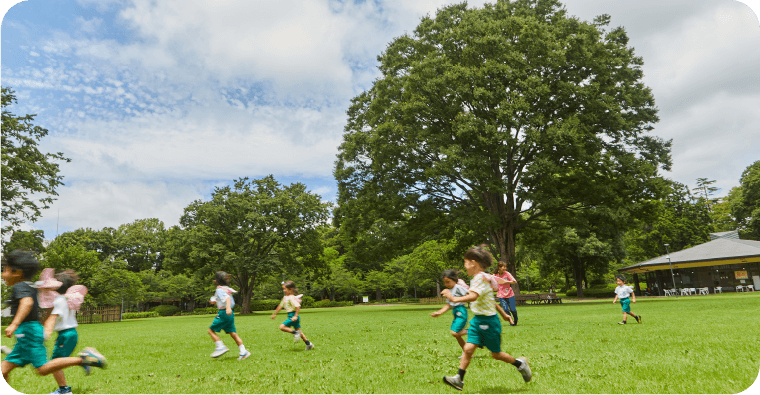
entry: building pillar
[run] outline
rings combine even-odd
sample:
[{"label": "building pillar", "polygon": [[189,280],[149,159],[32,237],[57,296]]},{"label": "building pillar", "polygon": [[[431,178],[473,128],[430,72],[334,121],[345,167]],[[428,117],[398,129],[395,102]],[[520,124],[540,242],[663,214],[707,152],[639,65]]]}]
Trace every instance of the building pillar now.
[{"label": "building pillar", "polygon": [[639,286],[639,274],[637,273],[633,273],[633,281],[634,287],[633,285],[633,290],[636,291],[636,295],[642,296],[641,295],[641,289]]}]

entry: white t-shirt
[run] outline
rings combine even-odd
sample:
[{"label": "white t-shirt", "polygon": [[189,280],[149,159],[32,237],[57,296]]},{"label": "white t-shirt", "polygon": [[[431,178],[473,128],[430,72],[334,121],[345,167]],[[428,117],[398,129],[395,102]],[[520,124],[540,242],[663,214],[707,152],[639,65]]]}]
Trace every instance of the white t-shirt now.
[{"label": "white t-shirt", "polygon": [[470,290],[478,294],[478,299],[470,303],[470,309],[474,314],[490,316],[497,314],[494,296],[495,296],[495,292],[490,281],[486,280],[485,273],[481,272],[476,274],[471,281]]},{"label": "white t-shirt", "polygon": [[622,286],[616,286],[615,290],[616,295],[617,293],[618,299],[628,298],[634,291],[634,289],[630,286],[624,285]]},{"label": "white t-shirt", "polygon": [[76,311],[70,311],[68,306],[67,299],[64,295],[58,295],[53,302],[53,309],[50,315],[57,315],[54,330],[59,331],[67,329],[74,328],[78,326],[76,319]]},{"label": "white t-shirt", "polygon": [[[470,292],[462,286],[458,284],[456,284],[453,288],[449,289],[452,296],[457,297],[465,296]],[[457,303],[449,301],[448,300],[448,304],[453,307],[463,305],[465,304],[465,302],[461,302]]]},{"label": "white t-shirt", "polygon": [[215,293],[214,298],[216,302],[216,307],[221,310],[222,309],[226,309],[226,302],[227,298],[230,298],[230,309],[234,308],[235,304],[234,298],[232,296],[227,290],[227,289],[222,287],[218,287]]},{"label": "white t-shirt", "polygon": [[300,305],[296,296],[294,295],[285,295],[282,300],[280,304],[281,307],[286,309],[287,312],[294,312]]}]

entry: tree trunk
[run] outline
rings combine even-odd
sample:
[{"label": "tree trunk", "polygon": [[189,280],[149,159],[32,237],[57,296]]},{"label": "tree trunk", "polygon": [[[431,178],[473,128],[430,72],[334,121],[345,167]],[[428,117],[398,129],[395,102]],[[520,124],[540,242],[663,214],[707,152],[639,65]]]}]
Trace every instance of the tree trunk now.
[{"label": "tree trunk", "polygon": [[577,297],[581,298],[582,296],[583,298],[583,278],[584,276],[578,264],[574,264],[573,267],[574,276],[577,292]]},{"label": "tree trunk", "polygon": [[240,284],[240,294],[242,298],[241,305],[241,314],[247,314],[251,313],[250,306],[251,305],[252,293],[255,282],[256,274],[248,276],[247,273],[242,273],[238,279]]},{"label": "tree trunk", "polygon": [[379,287],[377,287],[376,290],[376,301],[380,302],[382,300],[382,296],[381,291]]}]

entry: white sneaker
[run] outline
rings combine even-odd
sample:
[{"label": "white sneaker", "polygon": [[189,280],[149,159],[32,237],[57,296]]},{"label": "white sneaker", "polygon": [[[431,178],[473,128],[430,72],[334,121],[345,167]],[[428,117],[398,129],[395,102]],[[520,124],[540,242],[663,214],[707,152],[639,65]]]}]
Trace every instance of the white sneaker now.
[{"label": "white sneaker", "polygon": [[532,372],[525,357],[520,357],[516,359],[519,360],[523,363],[521,368],[518,368],[518,371],[521,373],[523,378],[525,382],[527,382],[531,381],[532,377]]},{"label": "white sneaker", "polygon": [[443,378],[443,382],[448,385],[460,391],[464,390],[463,389],[463,381],[460,377],[459,374],[457,374],[453,376],[446,376]]},{"label": "white sneaker", "polygon": [[306,346],[306,351],[310,350],[314,348],[314,344],[313,342],[311,343],[310,344]]},{"label": "white sneaker", "polygon": [[220,348],[215,350],[210,356],[214,358],[216,358],[224,354],[230,350],[226,347],[222,348]]},{"label": "white sneaker", "polygon": [[239,360],[243,360],[249,358],[251,354],[250,352],[246,350],[246,352],[239,355],[238,361]]},{"label": "white sneaker", "polygon": [[8,347],[3,345],[4,346],[0,346],[0,351],[3,353],[1,354],[6,354],[6,355],[10,354],[12,350]]},{"label": "white sneaker", "polygon": [[297,330],[293,333],[294,337],[294,343],[295,343],[299,342],[301,333],[300,330]]}]

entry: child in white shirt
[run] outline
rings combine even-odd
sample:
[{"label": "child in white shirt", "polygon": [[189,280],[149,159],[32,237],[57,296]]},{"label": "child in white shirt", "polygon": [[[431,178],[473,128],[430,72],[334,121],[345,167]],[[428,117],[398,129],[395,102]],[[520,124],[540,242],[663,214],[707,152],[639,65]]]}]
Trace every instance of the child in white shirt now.
[{"label": "child in white shirt", "polygon": [[279,327],[280,330],[284,332],[293,334],[295,343],[301,339],[306,343],[306,350],[310,350],[314,348],[314,344],[309,341],[305,335],[300,329],[301,328],[299,315],[300,309],[300,295],[295,295],[296,289],[294,281],[285,281],[282,286],[284,297],[271,316],[271,319],[275,319],[278,312],[284,307],[288,313],[288,317]]},{"label": "child in white shirt", "polygon": [[218,313],[208,331],[215,344],[215,350],[210,356],[216,358],[229,351],[216,332],[223,330],[233,338],[239,348],[239,356],[238,360],[243,360],[249,357],[251,354],[245,347],[242,340],[236,332],[233,309],[234,305],[234,301],[232,294],[236,292],[229,285],[231,276],[227,273],[222,271],[215,272],[214,282],[217,286],[215,294],[211,299],[210,302],[218,307]]},{"label": "child in white shirt", "polygon": [[[468,332],[464,329],[467,323],[468,315],[466,304],[462,302],[458,303],[449,301],[441,309],[430,314],[433,317],[437,317],[443,314],[451,308],[454,316],[450,329],[451,335],[456,338],[464,353],[465,340],[463,338]],[[442,275],[444,285],[449,289],[452,296],[457,297],[468,295],[468,288],[465,283],[459,284],[460,280],[457,275],[456,271],[450,269],[444,271]]]}]

